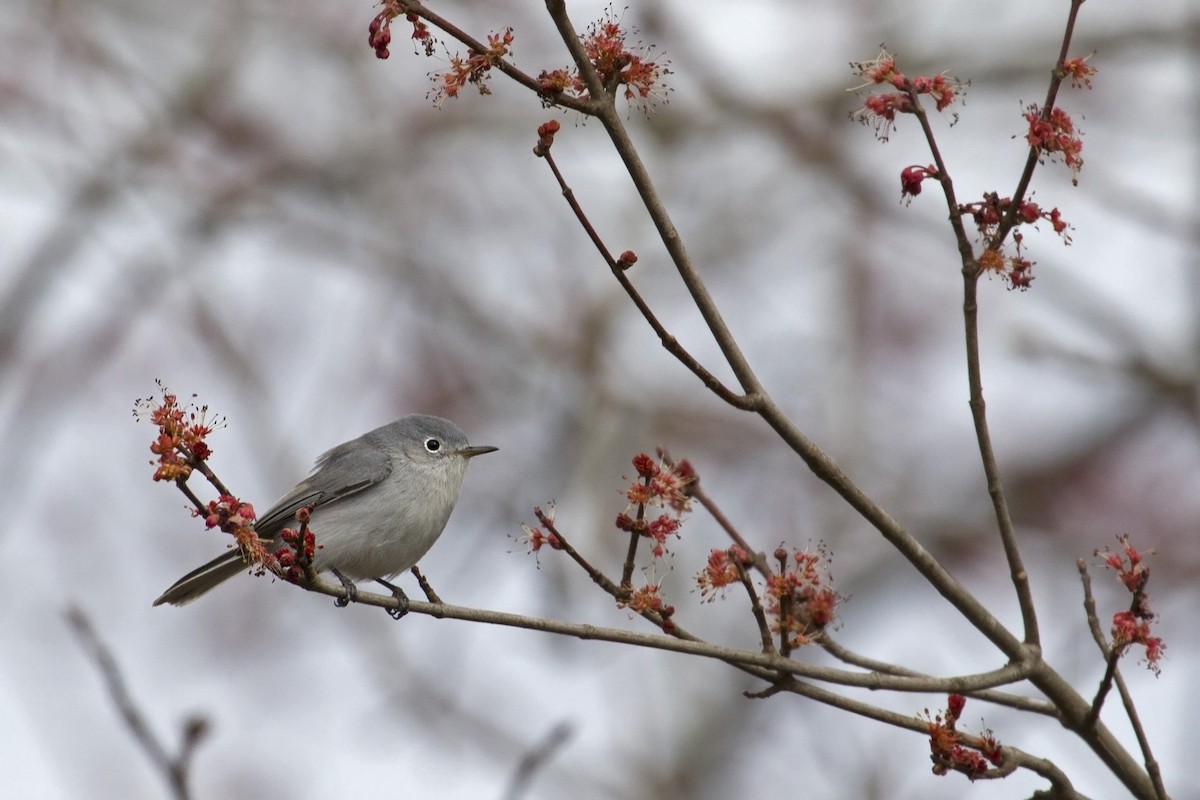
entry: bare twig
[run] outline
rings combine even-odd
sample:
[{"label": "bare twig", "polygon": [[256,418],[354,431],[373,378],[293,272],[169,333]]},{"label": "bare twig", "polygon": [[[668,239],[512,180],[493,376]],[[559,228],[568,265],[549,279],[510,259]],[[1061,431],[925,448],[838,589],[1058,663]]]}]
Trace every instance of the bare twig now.
[{"label": "bare twig", "polygon": [[[622,569],[620,585],[626,592],[632,592],[632,577],[635,567],[637,553],[641,538],[636,529],[629,532],[630,536],[626,554]],[[635,522],[640,523],[645,520],[645,503],[639,503],[636,511]],[[650,482],[650,476],[646,476],[642,479],[644,484],[648,486]]]},{"label": "bare twig", "polygon": [[550,150],[546,148],[540,152],[553,173],[565,199],[583,228],[618,282],[658,337],[663,347],[699,378],[708,389],[730,405],[744,410],[750,407],[747,397],[731,390],[718,378],[698,361],[664,326],[638,291],[626,273],[626,268],[615,258],[591,223],[557,165]]},{"label": "bare twig", "polygon": [[542,740],[528,751],[519,762],[504,796],[505,800],[518,800],[528,789],[538,771],[546,765],[568,741],[573,731],[571,726],[565,722],[559,722],[550,730]]},{"label": "bare twig", "polygon": [[417,566],[413,566],[409,572],[416,578],[420,587],[430,603],[439,604],[443,602],[433,588],[427,579],[422,573]]},{"label": "bare twig", "polygon": [[70,607],[66,613],[67,619],[79,640],[97,666],[120,716],[157,771],[161,772],[176,800],[188,800],[191,796],[189,785],[191,758],[207,732],[208,724],[206,719],[198,715],[193,716],[184,723],[178,754],[173,756],[154,733],[130,694],[115,658],[100,638],[84,611],[77,607]]},{"label": "bare twig", "polygon": [[[740,581],[750,600],[752,611],[758,627],[762,644],[762,652],[768,654],[775,654],[781,652],[785,658],[789,655],[790,648],[788,645],[787,632],[781,624],[781,647],[777,650],[775,646],[768,622],[757,593],[747,571],[740,561],[733,559],[734,564]],[[781,617],[786,618],[782,611]]]}]

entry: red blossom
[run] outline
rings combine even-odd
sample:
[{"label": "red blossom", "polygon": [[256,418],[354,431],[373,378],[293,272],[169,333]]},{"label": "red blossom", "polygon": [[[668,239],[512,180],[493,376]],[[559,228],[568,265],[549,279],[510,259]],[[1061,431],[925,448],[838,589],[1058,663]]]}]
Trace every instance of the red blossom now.
[{"label": "red blossom", "polygon": [[[390,54],[388,47],[391,41],[391,21],[399,14],[399,10],[394,3],[389,2],[370,22],[368,32],[368,44],[374,51],[377,58],[386,60]],[[424,25],[418,21],[414,24]]]},{"label": "red blossom", "polygon": [[655,476],[659,473],[659,469],[650,456],[644,453],[639,453],[632,461],[634,467],[639,477],[646,478]]},{"label": "red blossom", "polygon": [[682,461],[669,468],[656,464],[652,458],[645,453],[641,453],[633,459],[633,465],[639,477],[628,485],[625,493],[630,506],[642,506],[651,505],[673,509],[677,515],[690,510],[690,490],[697,479],[694,470],[688,462]]},{"label": "red blossom", "polygon": [[195,466],[211,457],[212,452],[206,440],[215,428],[224,424],[223,418],[210,419],[208,406],[195,407],[192,403],[182,407],[177,397],[158,382],[162,399],[147,398],[137,400],[133,414],[139,419],[148,416],[150,422],[158,428],[158,434],[151,443],[149,449],[157,458],[149,463],[156,465],[153,481],[186,480]]},{"label": "red blossom", "polygon": [[1010,290],[1027,290],[1034,279],[1032,273],[1033,262],[1019,256],[1013,256],[1008,259],[1008,271],[1007,275]]},{"label": "red blossom", "polygon": [[861,62],[851,62],[851,68],[872,85],[889,84],[900,89],[905,79],[904,75],[896,69],[895,57],[885,49],[881,48],[880,53],[872,60]]},{"label": "red blossom", "polygon": [[428,94],[437,106],[447,97],[457,97],[461,89],[468,85],[473,85],[482,96],[492,93],[487,83],[492,67],[503,60],[510,52],[514,36],[512,28],[506,28],[503,32],[488,34],[487,39],[487,46],[484,52],[469,50],[466,56],[454,55],[449,57],[450,67],[444,71],[431,73],[431,78],[436,85]]},{"label": "red blossom", "polygon": [[923,180],[927,178],[938,178],[938,173],[936,167],[932,165],[927,166],[911,165],[902,170],[901,176],[902,190],[902,197],[910,197],[920,194]]},{"label": "red blossom", "polygon": [[223,532],[233,533],[239,528],[252,526],[256,516],[255,512],[251,504],[242,502],[237,498],[230,495],[222,495],[218,500],[210,501],[207,506],[207,511],[205,515],[205,523],[207,528],[219,527]]},{"label": "red blossom", "polygon": [[873,94],[864,97],[862,107],[851,113],[851,118],[874,127],[877,137],[886,141],[898,114],[915,112],[914,99],[920,95],[928,95],[933,98],[936,108],[940,112],[951,106],[965,91],[965,84],[945,74],[908,78],[897,69],[895,57],[882,48],[877,58],[863,62],[852,62],[851,67],[868,82],[852,90],[858,92],[864,90],[870,91],[874,86],[889,86],[899,91]]},{"label": "red blossom", "polygon": [[1158,674],[1161,669],[1160,662],[1166,646],[1160,637],[1151,635],[1151,624],[1158,618],[1150,605],[1150,600],[1145,591],[1150,577],[1150,569],[1144,557],[1154,551],[1141,552],[1131,544],[1126,534],[1118,538],[1122,548],[1119,553],[1105,549],[1096,551],[1096,555],[1102,557],[1106,567],[1115,571],[1119,581],[1132,596],[1129,609],[1114,613],[1111,630],[1113,651],[1122,653],[1135,644],[1145,647],[1143,659],[1149,669]]},{"label": "red blossom", "polygon": [[[632,48],[628,42],[630,34],[636,34],[636,29],[624,27],[621,21],[615,17],[610,6],[602,18],[591,25],[581,37],[585,52],[602,85],[614,94],[623,86],[625,100],[640,104],[645,111],[659,102],[664,102],[670,89],[666,84],[666,77],[671,74],[669,62],[652,57],[652,49],[639,43]],[[567,94],[578,99],[587,99],[591,94],[576,67],[541,72],[538,77],[539,87],[548,103],[553,103],[553,94]]]},{"label": "red blossom", "polygon": [[961,719],[962,713],[967,699],[963,696],[958,694],[950,694],[947,699],[947,712],[954,720]]},{"label": "red blossom", "polygon": [[1064,60],[1061,66],[1063,77],[1070,78],[1072,86],[1076,88],[1086,88],[1091,89],[1091,77],[1095,75],[1097,70],[1086,63],[1094,54],[1084,57],[1077,57]]},{"label": "red blossom", "polygon": [[1074,184],[1078,182],[1078,176],[1083,164],[1081,153],[1083,145],[1081,139],[1069,114],[1057,106],[1052,108],[1047,116],[1037,104],[1031,104],[1026,110],[1024,117],[1028,124],[1028,129],[1025,137],[1029,145],[1042,156],[1046,154],[1061,157],[1065,165],[1071,170]]},{"label": "red blossom", "polygon": [[660,594],[661,587],[657,584],[647,584],[634,591],[626,600],[618,601],[618,608],[628,608],[637,613],[661,613],[665,606]]},{"label": "red blossom", "polygon": [[740,574],[738,568],[741,557],[745,555],[737,545],[727,550],[713,549],[710,553],[707,565],[699,574],[696,579],[697,585],[701,592],[702,597],[708,602],[715,600],[717,591],[737,582]]},{"label": "red blossom", "polygon": [[775,557],[779,564],[779,570],[767,578],[765,590],[766,599],[765,608],[773,631],[785,635],[788,648],[795,648],[809,643],[814,633],[834,624],[842,597],[831,585],[827,573],[828,555],[820,548],[816,552],[796,551],[789,560],[787,550],[780,548],[775,551]]},{"label": "red blossom", "polygon": [[945,775],[952,771],[959,772],[974,780],[986,774],[992,764],[998,766],[1003,762],[1003,749],[990,729],[979,737],[979,745],[975,747],[965,745],[956,727],[966,701],[961,695],[951,694],[948,698],[946,711],[931,715],[927,708],[924,712],[929,739],[931,759],[934,765],[932,770],[935,775]]}]

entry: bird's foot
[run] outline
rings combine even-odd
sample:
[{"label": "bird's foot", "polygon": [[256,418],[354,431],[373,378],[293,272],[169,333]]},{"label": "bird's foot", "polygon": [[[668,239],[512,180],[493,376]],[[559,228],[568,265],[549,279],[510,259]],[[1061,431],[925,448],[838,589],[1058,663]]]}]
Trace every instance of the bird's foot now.
[{"label": "bird's foot", "polygon": [[336,607],[346,607],[352,602],[357,602],[358,598],[358,592],[356,584],[336,569],[330,570],[334,575],[342,584],[346,592],[345,596],[336,598],[335,603]]},{"label": "bird's foot", "polygon": [[395,620],[399,620],[408,613],[410,603],[409,599],[403,590],[399,587],[383,579],[377,579],[376,582],[390,590],[393,596],[398,601],[398,608],[393,609],[391,608],[386,609],[387,613]]}]

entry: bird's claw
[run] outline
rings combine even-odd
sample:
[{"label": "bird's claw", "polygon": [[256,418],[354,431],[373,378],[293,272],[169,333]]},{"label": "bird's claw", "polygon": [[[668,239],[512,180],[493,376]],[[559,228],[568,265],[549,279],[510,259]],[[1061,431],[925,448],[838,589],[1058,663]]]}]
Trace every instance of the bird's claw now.
[{"label": "bird's claw", "polygon": [[395,620],[399,620],[409,612],[410,600],[401,588],[383,579],[377,579],[376,582],[390,590],[393,596],[397,601],[399,607],[385,609],[389,615]]},{"label": "bird's claw", "polygon": [[358,601],[358,591],[356,585],[352,581],[335,569],[331,570],[341,583],[346,592],[345,596],[335,598],[335,606],[340,608],[348,606],[350,603]]}]

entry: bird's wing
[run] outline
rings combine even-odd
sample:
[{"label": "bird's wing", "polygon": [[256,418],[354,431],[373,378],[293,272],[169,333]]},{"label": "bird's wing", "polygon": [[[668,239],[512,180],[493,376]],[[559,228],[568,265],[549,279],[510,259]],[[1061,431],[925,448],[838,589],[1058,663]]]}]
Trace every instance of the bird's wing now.
[{"label": "bird's wing", "polygon": [[392,460],[384,450],[361,437],[331,450],[321,456],[317,461],[314,472],[278,501],[258,519],[255,528],[261,538],[272,538],[280,530],[293,522],[295,513],[303,507],[321,507],[363,491],[385,479],[392,472]]}]

